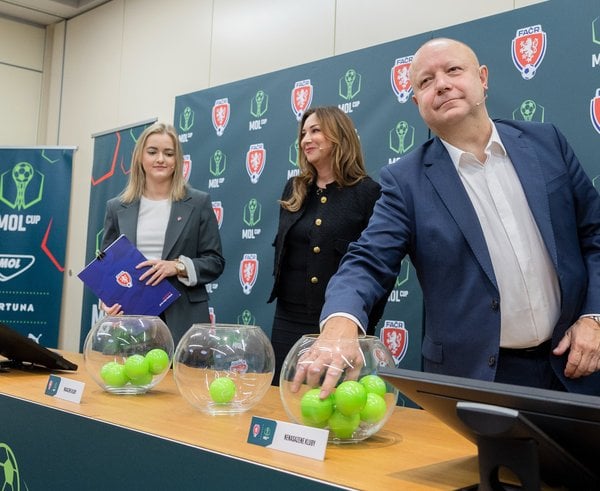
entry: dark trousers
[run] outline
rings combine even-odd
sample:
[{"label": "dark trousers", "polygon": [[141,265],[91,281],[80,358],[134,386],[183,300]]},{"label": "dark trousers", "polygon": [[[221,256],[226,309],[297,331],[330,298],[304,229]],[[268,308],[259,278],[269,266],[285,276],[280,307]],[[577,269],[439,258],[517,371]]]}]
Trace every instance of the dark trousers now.
[{"label": "dark trousers", "polygon": [[551,343],[548,341],[535,348],[521,349],[512,349],[500,348],[498,363],[495,380],[496,382],[562,391],[566,391],[565,387],[555,373],[550,364],[551,348]]},{"label": "dark trousers", "polygon": [[286,357],[297,341],[305,334],[316,334],[320,333],[319,322],[319,313],[314,313],[303,311],[301,307],[278,300],[276,305],[276,309],[272,328],[271,341],[275,354],[275,373],[273,379],[272,385],[279,386],[281,368]]}]

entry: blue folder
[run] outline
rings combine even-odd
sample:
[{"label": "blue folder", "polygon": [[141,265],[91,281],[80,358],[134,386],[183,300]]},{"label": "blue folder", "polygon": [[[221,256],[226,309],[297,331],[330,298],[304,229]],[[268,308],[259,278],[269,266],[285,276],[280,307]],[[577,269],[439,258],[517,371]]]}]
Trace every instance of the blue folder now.
[{"label": "blue folder", "polygon": [[154,286],[146,285],[145,281],[140,281],[139,278],[148,268],[143,268],[139,270],[135,269],[136,265],[146,260],[142,253],[129,241],[125,235],[121,235],[80,272],[78,276],[106,305],[111,306],[117,303],[121,304],[123,312],[128,315],[159,315],[180,296],[179,291],[166,279]]}]

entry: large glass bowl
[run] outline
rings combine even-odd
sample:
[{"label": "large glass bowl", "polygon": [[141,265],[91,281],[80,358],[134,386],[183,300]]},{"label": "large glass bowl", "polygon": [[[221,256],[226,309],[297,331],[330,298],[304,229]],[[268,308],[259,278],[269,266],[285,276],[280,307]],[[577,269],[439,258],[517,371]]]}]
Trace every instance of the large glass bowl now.
[{"label": "large glass bowl", "polygon": [[[283,363],[280,378],[280,396],[285,410],[292,422],[322,428],[329,429],[329,443],[357,443],[375,434],[382,428],[393,412],[398,398],[398,390],[377,375],[378,368],[395,366],[391,353],[376,336],[358,337],[360,351],[359,356],[349,362],[355,370],[344,369],[333,393],[329,398],[322,400],[318,396],[323,377],[316,386],[310,386],[303,382],[298,391],[292,392],[292,382],[296,374],[296,368],[302,357],[313,345],[319,336],[312,334],[306,334],[292,348]],[[356,341],[345,340],[340,343],[340,349],[344,351],[343,344]]]},{"label": "large glass bowl", "polygon": [[233,414],[246,411],[258,403],[266,393],[271,385],[274,373],[274,352],[270,341],[260,327],[252,325],[218,324],[194,324],[184,335],[176,347],[173,364],[176,383],[181,394],[192,406],[208,414]]},{"label": "large glass bowl", "polygon": [[92,377],[105,391],[116,394],[142,394],[156,386],[168,372],[173,357],[174,343],[170,330],[160,317],[154,316],[120,315],[103,317],[95,324],[86,337],[83,350],[84,362],[87,371]]}]

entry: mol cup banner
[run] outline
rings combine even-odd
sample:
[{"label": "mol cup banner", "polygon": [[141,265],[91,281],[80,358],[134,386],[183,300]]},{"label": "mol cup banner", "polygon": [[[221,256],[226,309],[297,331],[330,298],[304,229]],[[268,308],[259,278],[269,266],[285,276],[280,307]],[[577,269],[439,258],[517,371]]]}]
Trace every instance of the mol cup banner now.
[{"label": "mol cup banner", "polygon": [[46,347],[56,348],[58,344],[60,314],[65,266],[66,239],[71,189],[72,168],[74,148],[39,147],[35,148],[0,148],[0,261],[0,321]]},{"label": "mol cup banner", "polygon": [[[482,63],[489,67],[490,77],[487,104],[492,118],[553,122],[565,133],[593,182],[600,173],[600,9],[597,0],[580,0],[575,10],[569,0],[552,0],[502,14],[329,58],[229,84],[177,96],[175,103],[174,123],[179,132],[192,186],[210,192],[220,227],[227,264],[224,274],[209,287],[216,321],[258,324],[270,334],[274,307],[266,303],[273,284],[273,242],[276,232],[279,211],[277,202],[287,180],[298,173],[298,122],[307,108],[319,105],[337,105],[353,119],[362,142],[367,167],[373,179],[378,179],[380,168],[395,162],[432,136],[423,123],[412,100],[413,91],[408,75],[415,51],[427,39],[446,36],[462,40],[474,48]],[[398,366],[420,369],[423,301],[413,265],[405,258],[377,332],[394,356]]]},{"label": "mol cup banner", "polygon": [[[100,248],[103,235],[103,226],[106,202],[120,193],[126,185],[130,170],[131,158],[136,141],[145,128],[156,120],[151,120],[93,135],[94,141],[94,150],[91,183],[88,231],[85,264],[89,264],[95,257]],[[82,315],[80,345],[82,347],[88,332],[101,316],[98,304],[98,297],[89,289],[85,287],[82,308]]]}]

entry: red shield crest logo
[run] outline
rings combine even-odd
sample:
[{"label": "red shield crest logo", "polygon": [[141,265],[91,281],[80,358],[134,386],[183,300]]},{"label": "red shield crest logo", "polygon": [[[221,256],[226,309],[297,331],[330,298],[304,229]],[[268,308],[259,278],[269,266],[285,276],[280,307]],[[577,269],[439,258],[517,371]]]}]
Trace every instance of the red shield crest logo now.
[{"label": "red shield crest logo", "polygon": [[240,283],[242,287],[244,294],[249,295],[256,281],[258,274],[259,262],[256,254],[244,254],[242,261],[240,262],[239,275]]},{"label": "red shield crest logo", "polygon": [[313,96],[313,87],[309,78],[309,80],[297,81],[291,93],[291,106],[297,120],[300,121],[304,113],[310,106]]},{"label": "red shield crest logo", "polygon": [[245,374],[248,370],[248,364],[245,360],[242,359],[234,361],[230,364],[230,370],[233,372],[240,374]]},{"label": "red shield crest logo", "polygon": [[183,158],[183,166],[182,173],[183,171],[183,176],[186,182],[188,181],[191,174],[191,169],[192,165],[191,156],[189,155],[184,155]]},{"label": "red shield crest logo", "polygon": [[132,287],[132,278],[130,274],[126,271],[122,271],[116,275],[116,280],[119,285],[123,287],[130,288]]},{"label": "red shield crest logo", "polygon": [[263,143],[251,145],[246,155],[246,169],[252,183],[255,184],[258,182],[260,176],[263,172],[266,160],[266,152]]},{"label": "red shield crest logo", "polygon": [[386,346],[392,355],[393,358],[396,365],[402,360],[406,353],[408,346],[408,332],[403,321],[392,321],[386,320],[380,332],[380,338],[385,346]]},{"label": "red shield crest logo", "polygon": [[391,70],[391,82],[392,88],[399,102],[404,103],[409,100],[412,90],[412,86],[409,77],[409,69],[413,59],[413,56],[407,56],[405,57],[396,59],[395,63]]},{"label": "red shield crest logo", "polygon": [[521,73],[522,77],[526,80],[530,80],[535,76],[537,69],[542,62],[545,54],[547,45],[546,34],[542,29],[542,25],[535,25],[516,30],[516,35],[512,42],[511,50],[513,62],[516,67]]},{"label": "red shield crest logo", "polygon": [[591,99],[590,104],[590,115],[592,123],[597,132],[600,133],[600,88],[597,88],[595,97]]},{"label": "red shield crest logo", "polygon": [[222,135],[228,123],[230,116],[230,105],[227,98],[216,100],[212,109],[212,122],[218,136]]},{"label": "red shield crest logo", "polygon": [[223,221],[223,210],[222,203],[219,201],[213,201],[212,203],[212,207],[216,217],[218,225],[219,230],[220,229]]}]

